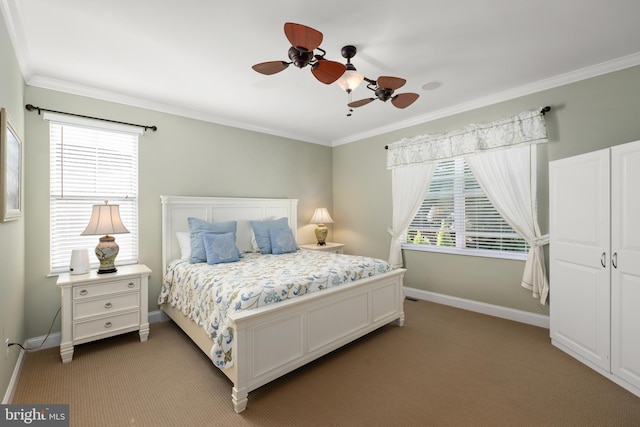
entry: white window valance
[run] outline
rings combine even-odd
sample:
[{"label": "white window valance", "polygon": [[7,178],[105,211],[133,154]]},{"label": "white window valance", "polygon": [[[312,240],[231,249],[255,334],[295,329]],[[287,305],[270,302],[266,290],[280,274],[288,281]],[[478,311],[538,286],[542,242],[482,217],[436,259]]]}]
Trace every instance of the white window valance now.
[{"label": "white window valance", "polygon": [[547,142],[546,126],[540,109],[527,111],[489,123],[477,124],[470,124],[461,129],[440,134],[427,134],[401,140],[388,145],[387,160],[387,168],[391,169],[395,167],[440,160],[493,149],[521,144],[534,144]]}]

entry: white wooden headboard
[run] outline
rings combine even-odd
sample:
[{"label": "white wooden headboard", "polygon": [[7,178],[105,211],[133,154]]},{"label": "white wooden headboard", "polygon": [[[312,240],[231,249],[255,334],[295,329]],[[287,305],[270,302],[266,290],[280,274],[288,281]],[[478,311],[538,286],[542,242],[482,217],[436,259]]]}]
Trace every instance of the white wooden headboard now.
[{"label": "white wooden headboard", "polygon": [[236,241],[239,251],[251,250],[251,227],[249,221],[254,220],[266,220],[287,217],[295,238],[297,239],[297,209],[298,199],[235,198],[205,197],[175,196],[161,195],[162,209],[162,261],[163,275],[169,262],[180,257],[180,249],[176,237],[176,232],[189,231],[187,217],[193,217],[211,222],[237,220],[237,232]]}]

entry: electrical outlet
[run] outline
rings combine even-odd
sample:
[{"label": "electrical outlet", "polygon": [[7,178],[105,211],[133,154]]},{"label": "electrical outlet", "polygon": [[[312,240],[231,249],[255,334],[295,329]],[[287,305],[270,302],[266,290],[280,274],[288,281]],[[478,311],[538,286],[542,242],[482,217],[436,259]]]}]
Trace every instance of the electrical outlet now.
[{"label": "electrical outlet", "polygon": [[7,337],[5,340],[5,359],[7,359],[9,355],[9,340]]}]

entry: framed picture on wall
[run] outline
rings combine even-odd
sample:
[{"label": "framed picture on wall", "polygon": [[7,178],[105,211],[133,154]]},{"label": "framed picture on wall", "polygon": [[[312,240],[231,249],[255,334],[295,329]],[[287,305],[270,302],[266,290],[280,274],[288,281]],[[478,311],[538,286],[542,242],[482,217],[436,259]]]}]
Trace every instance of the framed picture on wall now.
[{"label": "framed picture on wall", "polygon": [[19,219],[22,215],[22,141],[16,127],[8,115],[5,108],[0,108],[0,219],[3,222]]}]

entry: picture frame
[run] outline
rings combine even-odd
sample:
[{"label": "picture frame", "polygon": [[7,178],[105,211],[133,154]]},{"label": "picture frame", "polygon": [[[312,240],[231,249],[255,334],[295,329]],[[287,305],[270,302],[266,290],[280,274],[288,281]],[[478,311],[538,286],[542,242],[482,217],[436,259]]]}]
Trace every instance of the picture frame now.
[{"label": "picture frame", "polygon": [[5,222],[19,219],[22,215],[22,205],[23,143],[22,139],[15,125],[9,116],[5,108],[0,108],[0,221]]}]

